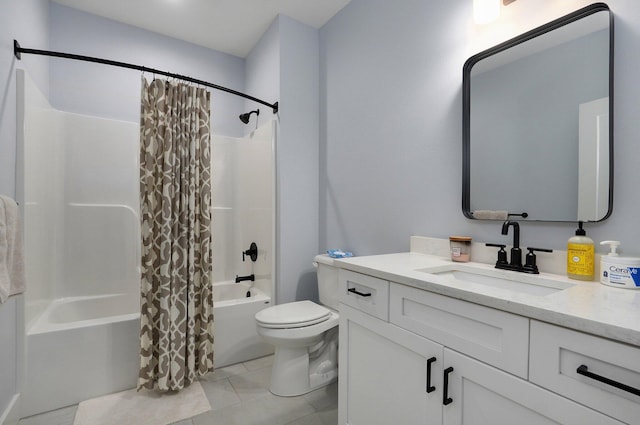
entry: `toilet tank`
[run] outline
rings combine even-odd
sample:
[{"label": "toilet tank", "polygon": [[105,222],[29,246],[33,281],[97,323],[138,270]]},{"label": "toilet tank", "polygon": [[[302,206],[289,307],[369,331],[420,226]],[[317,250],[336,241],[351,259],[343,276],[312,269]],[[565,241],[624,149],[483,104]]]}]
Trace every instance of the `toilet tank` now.
[{"label": "toilet tank", "polygon": [[321,304],[334,310],[338,311],[338,268],[334,267],[332,258],[325,254],[315,256],[314,261],[314,266],[316,267],[318,283],[319,300]]}]

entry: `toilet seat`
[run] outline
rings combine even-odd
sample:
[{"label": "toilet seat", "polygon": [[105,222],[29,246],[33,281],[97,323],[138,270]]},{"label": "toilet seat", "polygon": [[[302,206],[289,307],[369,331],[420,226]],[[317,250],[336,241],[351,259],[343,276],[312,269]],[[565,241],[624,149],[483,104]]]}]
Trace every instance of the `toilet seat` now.
[{"label": "toilet seat", "polygon": [[273,306],[263,310],[256,314],[255,318],[259,325],[266,328],[279,329],[308,327],[325,321],[331,317],[331,310],[317,304],[311,301],[299,301]]}]

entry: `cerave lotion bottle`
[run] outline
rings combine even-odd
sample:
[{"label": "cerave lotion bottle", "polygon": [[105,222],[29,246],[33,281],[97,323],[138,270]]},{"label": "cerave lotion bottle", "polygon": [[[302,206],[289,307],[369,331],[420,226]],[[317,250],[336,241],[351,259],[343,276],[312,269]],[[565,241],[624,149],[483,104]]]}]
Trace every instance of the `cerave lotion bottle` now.
[{"label": "cerave lotion bottle", "polygon": [[640,289],[640,258],[632,257],[620,257],[617,252],[617,248],[621,245],[619,241],[603,241],[599,244],[611,246],[609,254],[601,256],[600,279],[600,283],[610,286],[631,289]]}]

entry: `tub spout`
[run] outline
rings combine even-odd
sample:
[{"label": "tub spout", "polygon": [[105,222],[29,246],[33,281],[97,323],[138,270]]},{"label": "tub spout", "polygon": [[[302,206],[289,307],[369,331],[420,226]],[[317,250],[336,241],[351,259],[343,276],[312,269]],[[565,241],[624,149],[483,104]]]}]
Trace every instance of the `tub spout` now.
[{"label": "tub spout", "polygon": [[255,275],[253,274],[246,276],[240,276],[236,275],[235,282],[236,283],[238,283],[244,281],[255,281]]}]

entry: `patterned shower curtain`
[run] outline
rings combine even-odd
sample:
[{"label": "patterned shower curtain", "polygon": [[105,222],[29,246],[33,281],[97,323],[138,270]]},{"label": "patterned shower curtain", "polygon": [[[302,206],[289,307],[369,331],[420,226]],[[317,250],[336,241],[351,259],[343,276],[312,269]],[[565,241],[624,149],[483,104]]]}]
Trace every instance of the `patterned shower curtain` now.
[{"label": "patterned shower curtain", "polygon": [[141,299],[140,366],[138,389],[179,390],[213,369],[213,304],[211,280],[212,269],[210,224],[211,220],[210,147],[210,93],[204,89],[181,83],[155,79],[150,84],[142,77],[140,139],[140,188],[142,252]]}]

